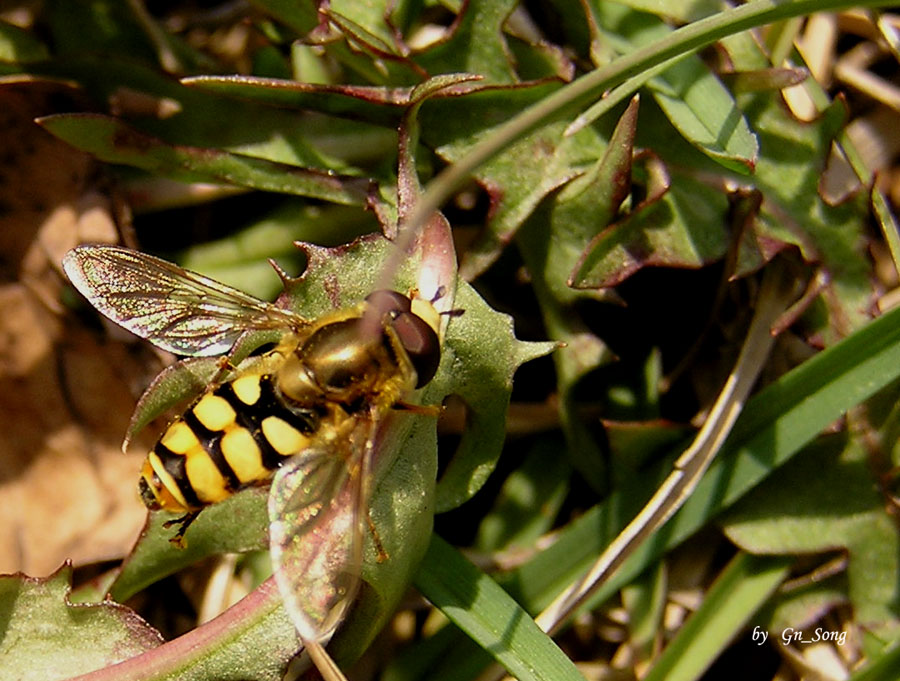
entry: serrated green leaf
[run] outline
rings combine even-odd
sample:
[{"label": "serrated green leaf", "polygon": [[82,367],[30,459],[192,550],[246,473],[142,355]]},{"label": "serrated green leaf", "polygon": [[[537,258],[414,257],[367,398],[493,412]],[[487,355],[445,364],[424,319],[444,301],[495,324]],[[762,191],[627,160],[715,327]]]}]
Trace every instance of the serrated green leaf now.
[{"label": "serrated green leaf", "polygon": [[578,414],[573,389],[583,376],[611,358],[611,354],[601,339],[591,331],[574,304],[580,299],[597,297],[594,293],[575,290],[570,286],[570,278],[588,244],[606,228],[631,190],[633,146],[638,114],[638,99],[634,98],[617,122],[602,157],[555,194],[547,198],[523,224],[516,237],[520,251],[530,272],[543,319],[549,335],[564,344],[554,357],[560,401],[559,413],[572,463],[597,491],[605,490],[604,458],[599,446]]},{"label": "serrated green leaf", "polygon": [[723,194],[685,175],[672,176],[668,190],[657,201],[649,201],[624,219],[600,234],[587,247],[573,274],[572,285],[581,288],[610,287],[620,283],[633,273],[646,266],[700,267],[722,258],[727,251],[730,236],[726,227],[728,201]]},{"label": "serrated green leaf", "polygon": [[[815,329],[822,334],[821,342],[830,343],[866,322],[872,302],[868,259],[863,247],[865,230],[860,196],[836,206],[828,205],[821,196],[820,181],[833,141],[846,121],[846,107],[839,101],[821,107],[820,116],[813,122],[797,121],[785,108],[780,98],[761,93],[743,95],[738,99],[759,139],[763,151],[756,168],[754,185],[763,195],[756,220],[751,222],[751,232],[761,251],[776,252],[784,243],[796,246],[807,260],[821,266],[828,272],[827,295],[822,298],[828,309],[828,327]],[[771,66],[752,36],[741,34],[728,38],[724,43],[736,69],[747,71]],[[739,260],[759,261],[743,252],[738,255]],[[683,153],[678,153],[680,162],[687,160]]]},{"label": "serrated green leaf", "polygon": [[442,512],[456,507],[472,497],[482,486],[496,465],[505,436],[505,416],[511,393],[513,374],[521,364],[551,352],[557,347],[555,343],[522,342],[514,339],[512,319],[491,309],[469,285],[461,282],[457,291],[456,306],[465,312],[453,322],[454,333],[446,338],[443,362],[453,367],[452,382],[439,382],[442,393],[459,395],[468,407],[468,418],[459,446],[438,483],[436,505],[437,512]]},{"label": "serrated green leaf", "polygon": [[575,65],[571,58],[558,46],[545,41],[535,42],[531,39],[527,40],[519,39],[513,35],[504,36],[515,64],[518,78],[523,81],[531,81],[554,78],[566,81],[572,80],[575,73]]},{"label": "serrated green leaf", "polygon": [[158,647],[162,642],[161,636],[129,609],[116,603],[107,602],[87,605],[73,605],[68,602],[72,571],[71,566],[65,566],[47,579],[36,579],[18,575],[0,577],[0,678],[18,681],[51,681],[67,679],[115,664],[131,657]]},{"label": "serrated green leaf", "polygon": [[[484,185],[492,199],[493,208],[487,231],[466,256],[461,268],[464,278],[470,278],[493,262],[522,223],[548,194],[580,174],[601,157],[606,147],[605,137],[593,127],[589,127],[570,137],[563,137],[565,121],[558,121],[539,130],[522,136],[501,155],[490,161],[475,173],[477,180]],[[533,83],[501,88],[476,90],[461,96],[429,100],[421,109],[422,141],[434,148],[441,157],[452,162],[462,157],[479,141],[487,137],[516,112],[549,95],[560,87],[554,83]]]},{"label": "serrated green leaf", "polygon": [[[586,294],[571,287],[572,274],[583,257],[583,253],[597,236],[603,233],[631,192],[634,142],[638,118],[639,98],[634,98],[618,120],[602,156],[581,174],[569,182],[554,196],[549,199],[548,216],[541,210],[525,223],[519,237],[523,257],[536,280],[536,291],[542,303],[542,312],[551,335],[560,341],[569,342],[584,332],[569,307]],[[579,372],[564,372],[567,379],[574,380],[594,367],[584,364]],[[554,312],[550,304],[560,309]],[[548,220],[550,235],[546,233]],[[646,193],[652,195],[653,191],[648,189]]]}]

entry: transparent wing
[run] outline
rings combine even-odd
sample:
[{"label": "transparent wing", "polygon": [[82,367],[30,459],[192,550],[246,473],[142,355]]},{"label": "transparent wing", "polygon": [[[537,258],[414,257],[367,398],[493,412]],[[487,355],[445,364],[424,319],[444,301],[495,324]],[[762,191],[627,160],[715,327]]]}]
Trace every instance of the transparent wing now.
[{"label": "transparent wing", "polygon": [[228,353],[241,333],[250,329],[295,328],[306,323],[301,317],[201,275],[184,269],[156,257],[116,246],[92,245],[72,249],[63,257],[63,267],[72,284],[106,317],[161,348],[180,355],[210,356]]},{"label": "transparent wing", "polygon": [[344,443],[350,447],[345,452],[337,448],[311,448],[295,456],[275,474],[268,500],[270,523],[270,546],[275,576],[287,610],[304,642],[327,642],[355,596],[359,585],[368,497],[368,462],[372,445],[370,423],[362,423]]}]

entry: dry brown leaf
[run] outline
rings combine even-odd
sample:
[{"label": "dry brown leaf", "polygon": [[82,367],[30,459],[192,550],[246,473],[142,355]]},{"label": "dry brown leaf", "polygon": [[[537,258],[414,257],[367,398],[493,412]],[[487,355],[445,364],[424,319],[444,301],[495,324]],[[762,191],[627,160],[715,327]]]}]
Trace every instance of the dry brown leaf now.
[{"label": "dry brown leaf", "polygon": [[98,190],[97,171],[91,159],[48,136],[32,119],[49,111],[51,84],[37,83],[0,88],[0,108],[6,133],[3,140],[4,168],[0,185],[0,246],[2,279],[8,283],[0,284],[0,408],[5,426],[0,430],[0,573],[18,571],[39,576],[51,573],[66,559],[81,564],[117,558],[127,553],[146,517],[135,488],[143,448],[137,445],[133,454],[123,455],[120,446],[141,383],[146,381],[149,353],[135,353],[86,330],[59,302],[65,284],[58,267],[64,251],[82,241],[115,241],[117,232],[108,197]]},{"label": "dry brown leaf", "polygon": [[119,345],[103,347],[81,330],[67,331],[22,284],[9,284],[0,289],[0,409],[8,426],[0,432],[0,504],[5,516],[0,526],[0,573],[20,570],[33,575],[47,575],[68,558],[79,564],[120,557],[130,548],[145,515],[134,487],[141,454],[122,455],[119,445],[135,398],[119,371],[130,364],[135,372],[139,369]]}]

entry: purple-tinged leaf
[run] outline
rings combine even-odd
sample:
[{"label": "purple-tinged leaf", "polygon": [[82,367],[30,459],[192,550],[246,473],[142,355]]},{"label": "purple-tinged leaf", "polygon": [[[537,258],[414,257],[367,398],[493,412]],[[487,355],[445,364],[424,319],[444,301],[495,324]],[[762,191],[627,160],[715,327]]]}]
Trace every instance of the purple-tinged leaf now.
[{"label": "purple-tinged leaf", "polygon": [[130,609],[115,602],[72,605],[68,600],[72,571],[71,565],[66,565],[48,578],[36,579],[19,574],[0,576],[0,609],[2,613],[3,635],[0,639],[0,658],[3,678],[12,679],[38,679],[49,681],[66,679],[110,666],[161,645],[162,637]]}]

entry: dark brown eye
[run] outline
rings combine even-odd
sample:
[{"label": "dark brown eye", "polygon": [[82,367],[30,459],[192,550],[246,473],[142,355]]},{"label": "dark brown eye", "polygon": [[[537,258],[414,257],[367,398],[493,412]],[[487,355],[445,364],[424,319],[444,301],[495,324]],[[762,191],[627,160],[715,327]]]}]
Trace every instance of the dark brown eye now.
[{"label": "dark brown eye", "polygon": [[390,318],[390,325],[396,333],[416,371],[417,377],[417,389],[432,380],[440,361],[440,342],[436,331],[423,319],[411,311],[412,303],[409,297],[398,292],[390,290],[377,290],[365,298],[375,313],[382,318],[388,314]]},{"label": "dark brown eye", "polygon": [[371,293],[366,297],[366,301],[373,307],[383,314],[388,312],[392,313],[407,312],[411,311],[411,300],[406,296],[393,290],[378,290]]},{"label": "dark brown eye", "polygon": [[417,376],[417,388],[421,387],[429,382],[433,377],[438,367],[440,360],[440,344],[438,336],[434,329],[421,318],[410,312],[401,312],[392,320],[391,325],[415,368]]}]

